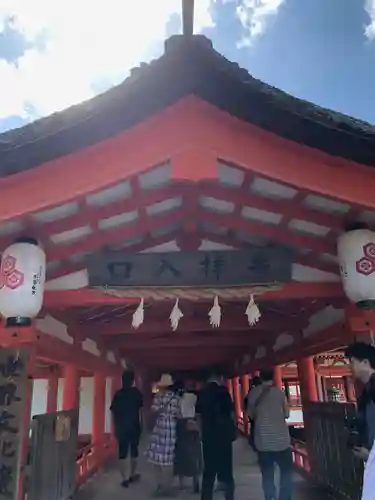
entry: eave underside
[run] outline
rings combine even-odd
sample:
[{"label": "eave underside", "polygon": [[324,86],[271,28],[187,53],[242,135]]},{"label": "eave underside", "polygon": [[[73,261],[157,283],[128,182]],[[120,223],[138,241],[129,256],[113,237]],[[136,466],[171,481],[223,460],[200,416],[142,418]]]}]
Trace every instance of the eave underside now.
[{"label": "eave underside", "polygon": [[[336,239],[348,221],[361,220],[373,226],[375,222],[374,200],[375,179],[371,169],[319,161],[320,155],[305,148],[296,149],[272,136],[265,136],[221,113],[193,100],[183,104],[137,129],[97,147],[43,166],[5,181],[0,185],[1,243],[3,249],[16,235],[28,233],[38,237],[46,250],[48,261],[48,290],[86,289],[87,285],[86,261],[92,255],[107,250],[134,252],[194,250],[222,250],[283,245],[293,251],[293,281],[299,284],[300,296],[291,297],[281,292],[271,300],[259,295],[258,300],[263,316],[258,326],[249,328],[245,320],[246,301],[242,299],[223,304],[224,314],[223,324],[219,330],[212,330],[207,319],[210,303],[182,303],[185,315],[179,332],[171,332],[168,319],[172,305],[169,301],[152,305],[146,313],[145,324],[135,333],[131,328],[131,316],[136,306],[133,299],[130,304],[78,306],[47,302],[43,312],[68,326],[69,334],[83,341],[87,336],[104,352],[112,351],[133,364],[149,366],[155,370],[198,369],[210,363],[237,364],[237,371],[273,361],[286,362],[296,358],[297,352],[316,353],[344,345],[347,340],[343,334],[345,300],[340,286],[336,252]],[[312,283],[328,291],[311,296]],[[223,120],[215,134],[215,115]],[[210,134],[204,132],[210,123]]]}]

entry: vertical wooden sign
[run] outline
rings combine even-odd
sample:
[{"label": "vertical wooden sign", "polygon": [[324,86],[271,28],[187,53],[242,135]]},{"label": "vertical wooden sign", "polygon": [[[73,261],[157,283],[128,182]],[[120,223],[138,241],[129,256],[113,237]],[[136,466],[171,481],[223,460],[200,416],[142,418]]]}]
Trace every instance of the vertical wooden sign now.
[{"label": "vertical wooden sign", "polygon": [[17,500],[20,474],[22,449],[25,419],[24,414],[26,407],[26,398],[28,381],[27,372],[27,366],[28,352],[24,349],[19,350],[12,348],[0,348],[0,500]]}]

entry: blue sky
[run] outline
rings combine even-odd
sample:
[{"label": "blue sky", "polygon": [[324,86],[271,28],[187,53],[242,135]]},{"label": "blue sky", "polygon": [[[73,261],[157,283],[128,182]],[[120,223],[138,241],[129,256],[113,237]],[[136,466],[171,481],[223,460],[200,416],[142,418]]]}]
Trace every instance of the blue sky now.
[{"label": "blue sky", "polygon": [[[123,80],[132,66],[161,54],[165,35],[179,31],[180,0],[101,0],[93,1],[3,0],[0,5],[0,131],[12,128],[85,100]],[[254,76],[299,97],[350,115],[375,123],[375,105],[373,97],[375,85],[375,0],[196,0],[196,32],[203,32],[213,40],[215,47],[227,57],[245,67]]]}]

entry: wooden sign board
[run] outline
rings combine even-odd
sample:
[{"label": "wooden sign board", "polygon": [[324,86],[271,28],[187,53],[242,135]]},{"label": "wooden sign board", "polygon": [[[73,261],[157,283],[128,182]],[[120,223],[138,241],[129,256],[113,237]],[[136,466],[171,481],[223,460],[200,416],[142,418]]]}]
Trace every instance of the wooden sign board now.
[{"label": "wooden sign board", "polygon": [[62,415],[58,415],[56,418],[55,431],[55,439],[57,442],[61,442],[66,441],[70,438],[71,432],[71,418],[68,416]]},{"label": "wooden sign board", "polygon": [[291,280],[292,270],[292,253],[285,248],[261,248],[257,247],[239,251],[210,251],[155,253],[139,253],[129,254],[117,252],[94,257],[88,262],[89,285],[93,287],[105,286],[116,287],[222,287],[272,283],[284,283]]},{"label": "wooden sign board", "polygon": [[26,404],[27,387],[28,383],[27,370],[27,364],[28,354],[26,349],[19,350],[10,348],[0,348],[0,500],[16,500],[18,497],[18,492],[22,450]]}]

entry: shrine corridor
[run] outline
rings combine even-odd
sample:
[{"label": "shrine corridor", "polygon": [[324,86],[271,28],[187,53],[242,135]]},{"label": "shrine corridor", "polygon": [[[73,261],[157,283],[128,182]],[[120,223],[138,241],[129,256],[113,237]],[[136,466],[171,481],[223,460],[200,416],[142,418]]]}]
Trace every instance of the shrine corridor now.
[{"label": "shrine corridor", "polygon": [[[107,469],[102,470],[84,485],[77,495],[76,500],[118,500],[131,499],[144,500],[152,498],[153,480],[151,474],[151,470],[142,454],[140,470],[143,481],[129,489],[122,489],[119,485],[119,475],[115,464]],[[256,457],[251,451],[245,439],[239,439],[235,445],[234,462],[235,462],[236,500],[263,500],[260,473],[256,464]],[[330,497],[323,491],[314,487],[308,483],[297,473],[295,476],[295,487],[293,500],[328,500]],[[178,497],[187,500],[199,499],[199,496],[190,494],[189,491],[180,493]],[[217,493],[217,498],[223,498],[221,493]]]}]

